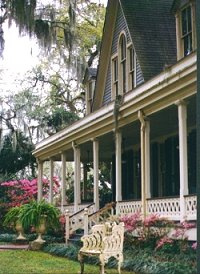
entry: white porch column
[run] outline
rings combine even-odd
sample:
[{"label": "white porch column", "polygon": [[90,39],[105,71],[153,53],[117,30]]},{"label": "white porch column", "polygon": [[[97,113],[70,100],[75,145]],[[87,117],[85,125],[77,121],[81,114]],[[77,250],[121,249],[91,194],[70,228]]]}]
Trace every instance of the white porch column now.
[{"label": "white porch column", "polygon": [[[115,136],[116,140],[115,138],[116,161],[116,203],[117,203],[122,200],[122,154],[121,156],[122,151],[121,147],[122,139],[122,135],[120,131],[117,131]],[[118,206],[116,207],[116,211],[117,215],[119,213]]]},{"label": "white porch column", "polygon": [[81,177],[80,156],[80,148],[74,143],[73,142],[74,156],[74,162],[75,166],[74,173],[74,212],[77,212],[78,210],[78,203],[79,205],[81,201],[80,190],[80,183]]},{"label": "white porch column", "polygon": [[93,173],[94,179],[94,199],[95,207],[96,211],[99,210],[99,141],[96,139],[94,139],[93,142],[93,161],[94,175]]},{"label": "white porch column", "polygon": [[179,129],[179,155],[180,183],[180,220],[182,221],[184,220],[186,216],[185,207],[185,202],[184,195],[188,195],[188,164],[187,143],[187,107],[184,101],[180,101],[176,103],[178,107],[178,111]]},{"label": "white porch column", "polygon": [[50,175],[50,179],[49,194],[49,203],[51,203],[52,205],[53,201],[53,184],[54,168],[54,162],[52,158],[50,158],[49,163]]},{"label": "white porch column", "polygon": [[145,120],[145,137],[145,175],[146,193],[146,198],[151,198],[151,194],[150,179],[150,122],[149,120]]},{"label": "white porch column", "polygon": [[147,173],[150,171],[148,170],[149,166],[148,157],[151,157],[145,153],[149,153],[149,146],[148,148],[149,140],[146,139],[149,138],[149,126],[146,120],[144,119],[146,118],[142,112],[143,111],[139,111],[138,113],[138,117],[141,123],[140,131],[141,153],[141,192],[142,208],[142,212],[143,218],[146,216],[147,212],[147,205],[146,200],[148,191],[147,180],[147,176],[149,175],[150,178],[150,174]]},{"label": "white porch column", "polygon": [[61,155],[62,166],[61,173],[61,209],[63,212],[64,206],[66,203],[66,156],[65,152],[62,152]]},{"label": "white porch column", "polygon": [[37,200],[40,201],[42,200],[42,186],[43,170],[43,161],[39,161],[38,159],[38,181],[37,185],[38,189]]}]

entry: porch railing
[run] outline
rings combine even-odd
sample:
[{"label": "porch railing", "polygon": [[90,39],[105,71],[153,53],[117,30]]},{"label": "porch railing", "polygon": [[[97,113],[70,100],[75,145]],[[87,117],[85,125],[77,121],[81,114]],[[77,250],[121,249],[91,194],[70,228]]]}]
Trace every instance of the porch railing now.
[{"label": "porch railing", "polygon": [[180,220],[180,199],[177,197],[169,197],[165,198],[149,199],[147,201],[147,210],[148,214],[158,214],[163,217],[169,218],[173,220]]},{"label": "porch railing", "polygon": [[[174,220],[180,221],[180,197],[165,197],[161,198],[156,198],[148,199],[147,202],[147,214],[158,214],[169,219]],[[142,211],[142,205],[141,201],[121,201],[116,205],[118,208],[118,212],[121,216],[129,214],[137,213]],[[184,197],[185,205],[185,219],[189,221],[190,220],[196,220],[197,202],[197,200],[196,195],[189,195]]]},{"label": "porch railing", "polygon": [[189,196],[185,196],[185,208],[187,220],[196,220],[197,218],[197,197],[194,195],[187,195]]},{"label": "porch railing", "polygon": [[131,214],[139,212],[141,212],[142,206],[142,204],[140,200],[137,200],[133,201],[121,201],[117,203],[117,206],[116,204],[118,214],[123,216],[124,215]]}]

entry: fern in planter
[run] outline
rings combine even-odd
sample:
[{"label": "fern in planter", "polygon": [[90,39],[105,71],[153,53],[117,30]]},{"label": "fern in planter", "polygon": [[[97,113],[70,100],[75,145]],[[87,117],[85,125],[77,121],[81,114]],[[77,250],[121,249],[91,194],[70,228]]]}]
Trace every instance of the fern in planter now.
[{"label": "fern in planter", "polygon": [[16,224],[19,218],[19,214],[20,214],[21,207],[15,206],[17,207],[13,207],[6,213],[5,218],[3,224],[4,226],[8,226],[15,227]]},{"label": "fern in planter", "polygon": [[6,213],[5,218],[3,224],[5,226],[9,226],[15,228],[15,229],[19,234],[17,238],[17,240],[25,240],[25,238],[23,234],[24,232],[23,227],[19,219],[20,214],[22,209],[22,207],[17,206],[12,208]]},{"label": "fern in planter", "polygon": [[34,227],[39,235],[39,237],[37,240],[42,242],[41,235],[45,232],[47,228],[51,228],[55,229],[59,228],[60,223],[59,222],[60,210],[53,205],[49,203],[44,200],[42,200],[38,202],[34,200],[27,204],[24,204],[21,208],[19,219],[24,229],[28,229],[32,227]]}]

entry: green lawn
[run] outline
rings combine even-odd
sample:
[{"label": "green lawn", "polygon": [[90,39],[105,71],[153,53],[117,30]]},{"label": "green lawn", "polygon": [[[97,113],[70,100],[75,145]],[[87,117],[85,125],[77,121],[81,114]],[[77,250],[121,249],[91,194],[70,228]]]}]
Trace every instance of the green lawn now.
[{"label": "green lawn", "polygon": [[[79,263],[64,258],[53,256],[49,254],[42,252],[19,250],[14,251],[12,250],[8,250],[6,251],[0,251],[0,274],[32,274],[30,273],[39,274],[75,274],[79,272],[80,268]],[[85,265],[85,274],[95,274],[99,273],[99,267],[90,265]],[[106,274],[113,274],[118,273],[116,269],[106,269]],[[129,274],[134,272],[122,271],[122,274]]]}]

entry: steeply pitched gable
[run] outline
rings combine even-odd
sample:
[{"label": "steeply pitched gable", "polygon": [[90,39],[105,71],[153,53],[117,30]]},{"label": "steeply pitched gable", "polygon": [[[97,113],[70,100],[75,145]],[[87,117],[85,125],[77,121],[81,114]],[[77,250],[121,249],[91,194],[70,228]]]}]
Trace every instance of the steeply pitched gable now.
[{"label": "steeply pitched gable", "polygon": [[175,18],[171,11],[173,0],[120,0],[122,7],[136,51],[143,74],[145,81],[149,79],[162,71],[166,66],[174,64],[176,61],[176,39]]},{"label": "steeply pitched gable", "polygon": [[117,13],[121,5],[123,14],[127,24],[141,70],[143,75],[144,81],[146,81],[164,70],[168,66],[174,64],[176,61],[176,28],[174,15],[171,11],[173,0],[108,0],[108,3],[106,15],[99,66],[94,100],[93,109],[94,111],[102,106],[104,91],[106,84],[106,79],[108,72],[112,50],[114,35]]}]

